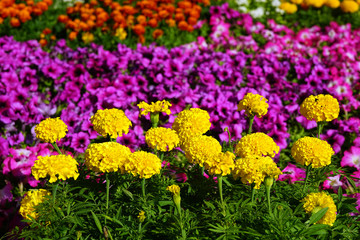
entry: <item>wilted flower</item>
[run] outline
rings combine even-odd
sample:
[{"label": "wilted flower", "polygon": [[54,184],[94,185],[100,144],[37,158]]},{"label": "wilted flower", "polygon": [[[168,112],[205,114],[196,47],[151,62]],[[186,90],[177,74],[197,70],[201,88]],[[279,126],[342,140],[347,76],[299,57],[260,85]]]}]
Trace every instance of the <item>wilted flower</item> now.
[{"label": "wilted flower", "polygon": [[134,176],[139,176],[140,178],[144,178],[146,179],[151,177],[156,174],[159,174],[161,169],[161,160],[154,154],[143,151],[138,151],[129,155],[125,163],[125,171],[126,171],[130,173]]},{"label": "wilted flower", "polygon": [[127,147],[115,142],[105,142],[103,143],[95,143],[91,144],[85,152],[85,165],[90,169],[97,172],[115,172],[120,170],[123,174],[125,172],[124,165],[127,158],[131,153],[131,150]]},{"label": "wilted flower", "polygon": [[65,137],[66,133],[68,130],[67,125],[59,118],[47,118],[39,123],[39,124],[35,126],[35,133],[37,138],[44,142],[53,143]]},{"label": "wilted flower", "polygon": [[130,126],[132,126],[132,122],[128,119],[123,111],[115,108],[112,109],[109,109],[99,110],[92,116],[90,120],[93,125],[94,125],[94,129],[100,134],[105,137],[109,135],[113,138],[117,138],[118,136],[122,136],[123,134],[127,134],[129,131]]},{"label": "wilted flower", "polygon": [[152,128],[147,131],[145,135],[145,140],[148,146],[154,149],[165,152],[166,151],[171,151],[171,150],[179,145],[179,138],[177,134],[174,130],[168,128],[158,127],[156,128]]},{"label": "wilted flower", "polygon": [[241,101],[239,102],[238,107],[238,111],[246,110],[245,111],[245,112],[249,117],[255,115],[260,118],[266,114],[269,106],[267,102],[268,100],[259,94],[247,93]]},{"label": "wilted flower", "polygon": [[50,176],[49,182],[51,183],[55,182],[59,179],[65,180],[71,178],[77,179],[79,175],[77,167],[78,163],[72,156],[68,155],[53,155],[49,156],[38,156],[38,158],[35,162],[32,168],[32,174],[37,181],[41,178],[45,178],[46,176]]},{"label": "wilted flower", "polygon": [[280,147],[276,144],[272,138],[265,134],[261,132],[257,132],[257,133],[248,134],[240,139],[235,148],[235,152],[238,156],[242,157],[246,157],[251,155],[260,156],[270,156],[274,158],[275,154],[279,153]]},{"label": "wilted flower", "polygon": [[324,224],[332,226],[336,219],[336,210],[337,212],[336,206],[331,196],[324,192],[319,192],[321,193],[311,193],[301,200],[304,204],[303,206],[306,212],[314,214],[324,208],[328,207],[328,209],[324,216],[317,222],[314,224]]},{"label": "wilted flower", "polygon": [[39,189],[37,190],[30,190],[25,193],[25,197],[22,199],[20,208],[19,213],[26,219],[31,220],[30,216],[35,219],[39,216],[35,210],[35,206],[36,206],[44,201],[46,195],[47,197],[51,193],[44,189]]},{"label": "wilted flower", "polygon": [[330,95],[326,95],[320,94],[321,95],[314,96],[312,95],[305,99],[301,105],[300,108],[300,113],[309,120],[315,120],[316,122],[325,121],[332,121],[332,120],[337,118],[340,110],[338,101]]},{"label": "wilted flower", "polygon": [[326,166],[330,164],[332,155],[334,155],[334,152],[330,145],[325,141],[317,138],[311,137],[306,136],[297,140],[293,145],[291,149],[291,154],[297,163],[306,166],[310,165],[314,168],[318,168]]},{"label": "wilted flower", "polygon": [[266,156],[260,156],[250,155],[243,158],[238,159],[235,163],[235,167],[232,173],[235,180],[239,178],[244,184],[251,183],[255,184],[254,188],[259,189],[262,182],[264,181],[265,177],[268,177],[277,179],[282,172],[278,168],[276,164],[270,157]]}]

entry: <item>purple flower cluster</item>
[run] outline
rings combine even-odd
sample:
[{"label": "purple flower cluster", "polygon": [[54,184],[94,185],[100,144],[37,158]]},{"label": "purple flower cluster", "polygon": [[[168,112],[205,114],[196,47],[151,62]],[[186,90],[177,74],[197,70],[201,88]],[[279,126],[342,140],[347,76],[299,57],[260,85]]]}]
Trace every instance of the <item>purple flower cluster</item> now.
[{"label": "purple flower cluster", "polygon": [[[84,152],[89,142],[99,136],[91,127],[90,118],[98,109],[121,108],[134,125],[129,133],[117,140],[135,150],[144,144],[144,133],[150,126],[149,119],[139,117],[139,108],[135,105],[141,101],[149,102],[166,99],[172,103],[171,111],[175,115],[188,106],[199,107],[209,112],[212,124],[211,134],[222,141],[228,141],[228,135],[223,129],[228,128],[234,141],[248,128],[246,114],[237,111],[237,103],[249,92],[260,94],[269,100],[269,112],[262,118],[255,118],[253,130],[263,132],[272,137],[282,150],[290,144],[290,133],[299,131],[299,125],[311,130],[317,124],[300,116],[299,105],[308,95],[329,93],[340,101],[341,117],[330,124],[322,137],[330,142],[337,153],[341,152],[345,134],[354,133],[358,135],[360,118],[356,116],[360,103],[359,89],[360,69],[360,30],[351,30],[350,25],[331,24],[323,29],[316,26],[296,32],[269,19],[267,25],[252,20],[250,15],[237,12],[224,5],[211,8],[211,18],[201,24],[209,24],[211,31],[208,39],[199,36],[197,41],[171,49],[163,47],[138,45],[135,50],[119,44],[116,51],[108,51],[94,44],[87,48],[70,49],[62,39],[48,52],[42,51],[37,41],[17,42],[11,37],[0,37],[0,155],[0,161],[3,165],[2,172],[6,178],[33,186],[37,184],[30,176],[30,169],[36,155],[51,154],[46,145],[40,145],[35,138],[33,127],[42,120],[60,113],[60,118],[67,124],[69,132],[59,145],[80,154]],[[346,153],[341,166],[360,167],[356,161],[346,159],[348,155],[359,154],[359,146],[354,146]],[[283,178],[292,182],[303,178],[303,173],[289,164],[287,171],[292,174]],[[176,117],[163,115],[159,117],[166,127],[170,127]],[[8,201],[7,197],[1,197],[0,201]],[[34,146],[24,148],[24,144]]]}]

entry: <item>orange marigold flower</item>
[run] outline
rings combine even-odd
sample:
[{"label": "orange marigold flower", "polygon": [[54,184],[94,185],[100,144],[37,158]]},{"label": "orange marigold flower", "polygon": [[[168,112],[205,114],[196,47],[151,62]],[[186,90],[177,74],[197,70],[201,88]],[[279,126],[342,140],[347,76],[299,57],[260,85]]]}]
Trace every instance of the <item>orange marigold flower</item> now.
[{"label": "orange marigold flower", "polygon": [[164,33],[163,30],[159,29],[155,29],[152,34],[152,36],[155,40],[156,39],[160,38],[163,34]]},{"label": "orange marigold flower", "polygon": [[176,21],[173,19],[167,19],[166,22],[167,23],[169,27],[173,27],[176,26]]},{"label": "orange marigold flower", "polygon": [[185,21],[180,21],[178,24],[178,28],[181,30],[186,31],[188,28],[188,23]]},{"label": "orange marigold flower", "polygon": [[145,30],[144,26],[141,25],[141,24],[136,24],[133,28],[133,32],[134,30],[135,34],[139,36],[145,34]]},{"label": "orange marigold flower", "polygon": [[158,13],[160,18],[164,19],[169,16],[169,14],[166,10],[162,10]]},{"label": "orange marigold flower", "polygon": [[139,15],[137,18],[137,22],[142,25],[145,26],[146,26],[147,22],[147,20],[145,16],[143,15]]},{"label": "orange marigold flower", "polygon": [[11,26],[14,27],[19,27],[20,26],[20,22],[18,18],[11,18],[10,23]]},{"label": "orange marigold flower", "polygon": [[197,19],[192,17],[189,17],[188,20],[189,25],[195,25],[197,23]]},{"label": "orange marigold flower", "polygon": [[71,41],[76,39],[77,37],[77,35],[78,33],[74,31],[73,31],[69,34],[69,38]]},{"label": "orange marigold flower", "polygon": [[39,43],[41,46],[42,47],[46,46],[47,44],[47,40],[45,39],[41,39],[40,38]]},{"label": "orange marigold flower", "polygon": [[31,18],[30,13],[26,10],[21,10],[19,14],[20,21],[23,23],[29,20],[31,20]]},{"label": "orange marigold flower", "polygon": [[193,26],[189,25],[188,26],[187,31],[190,32],[192,32],[194,30]]},{"label": "orange marigold flower", "polygon": [[190,8],[192,7],[192,3],[188,1],[182,1],[178,2],[178,7],[183,9]]},{"label": "orange marigold flower", "polygon": [[42,10],[43,11],[47,11],[48,9],[48,5],[44,2],[38,2],[37,1],[36,6]]},{"label": "orange marigold flower", "polygon": [[149,20],[147,24],[151,27],[153,28],[157,27],[158,23],[156,19],[154,18],[153,18]]},{"label": "orange marigold flower", "polygon": [[139,37],[139,41],[142,45],[143,44],[145,43],[145,39],[144,35],[140,35]]},{"label": "orange marigold flower", "polygon": [[47,35],[51,33],[52,32],[51,29],[47,28],[46,28],[41,32],[46,35]]},{"label": "orange marigold flower", "polygon": [[62,23],[66,23],[69,19],[70,18],[66,15],[59,15],[58,17],[58,21]]},{"label": "orange marigold flower", "polygon": [[175,16],[175,20],[178,22],[186,20],[185,19],[185,15],[184,17],[183,13],[176,13]]}]

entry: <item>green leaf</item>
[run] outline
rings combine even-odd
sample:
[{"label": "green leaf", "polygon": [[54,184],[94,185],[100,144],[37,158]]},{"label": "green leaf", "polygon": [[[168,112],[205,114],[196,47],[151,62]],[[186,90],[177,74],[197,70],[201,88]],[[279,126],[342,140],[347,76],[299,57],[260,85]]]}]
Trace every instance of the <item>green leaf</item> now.
[{"label": "green leaf", "polygon": [[309,225],[313,224],[317,222],[324,216],[328,209],[328,207],[327,207],[325,208],[324,208],[318,211],[317,213],[313,214],[312,215],[308,221],[307,222],[308,226]]},{"label": "green leaf", "polygon": [[96,225],[100,233],[103,234],[102,227],[100,222],[98,218],[94,212],[92,210],[91,213],[92,215]]},{"label": "green leaf", "polygon": [[329,226],[324,224],[315,224],[311,226],[306,230],[305,230],[303,234],[310,235],[320,235],[327,234],[327,229],[328,231]]},{"label": "green leaf", "polygon": [[162,206],[173,205],[173,201],[159,201],[158,203],[162,208]]}]

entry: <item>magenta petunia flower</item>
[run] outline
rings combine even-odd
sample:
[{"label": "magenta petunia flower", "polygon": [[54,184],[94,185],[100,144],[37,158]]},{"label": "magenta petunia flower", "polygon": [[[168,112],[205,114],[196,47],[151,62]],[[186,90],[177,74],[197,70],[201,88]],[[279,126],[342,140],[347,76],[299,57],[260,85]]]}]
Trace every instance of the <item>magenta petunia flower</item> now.
[{"label": "magenta petunia flower", "polygon": [[360,147],[358,147],[352,146],[350,149],[344,152],[344,155],[341,161],[341,167],[345,167],[345,166],[357,168],[355,169],[360,170]]},{"label": "magenta petunia flower", "polygon": [[291,163],[290,163],[282,170],[283,174],[279,175],[278,181],[283,181],[288,180],[291,184],[295,182],[296,181],[302,181],[304,180],[306,175],[304,170]]}]

